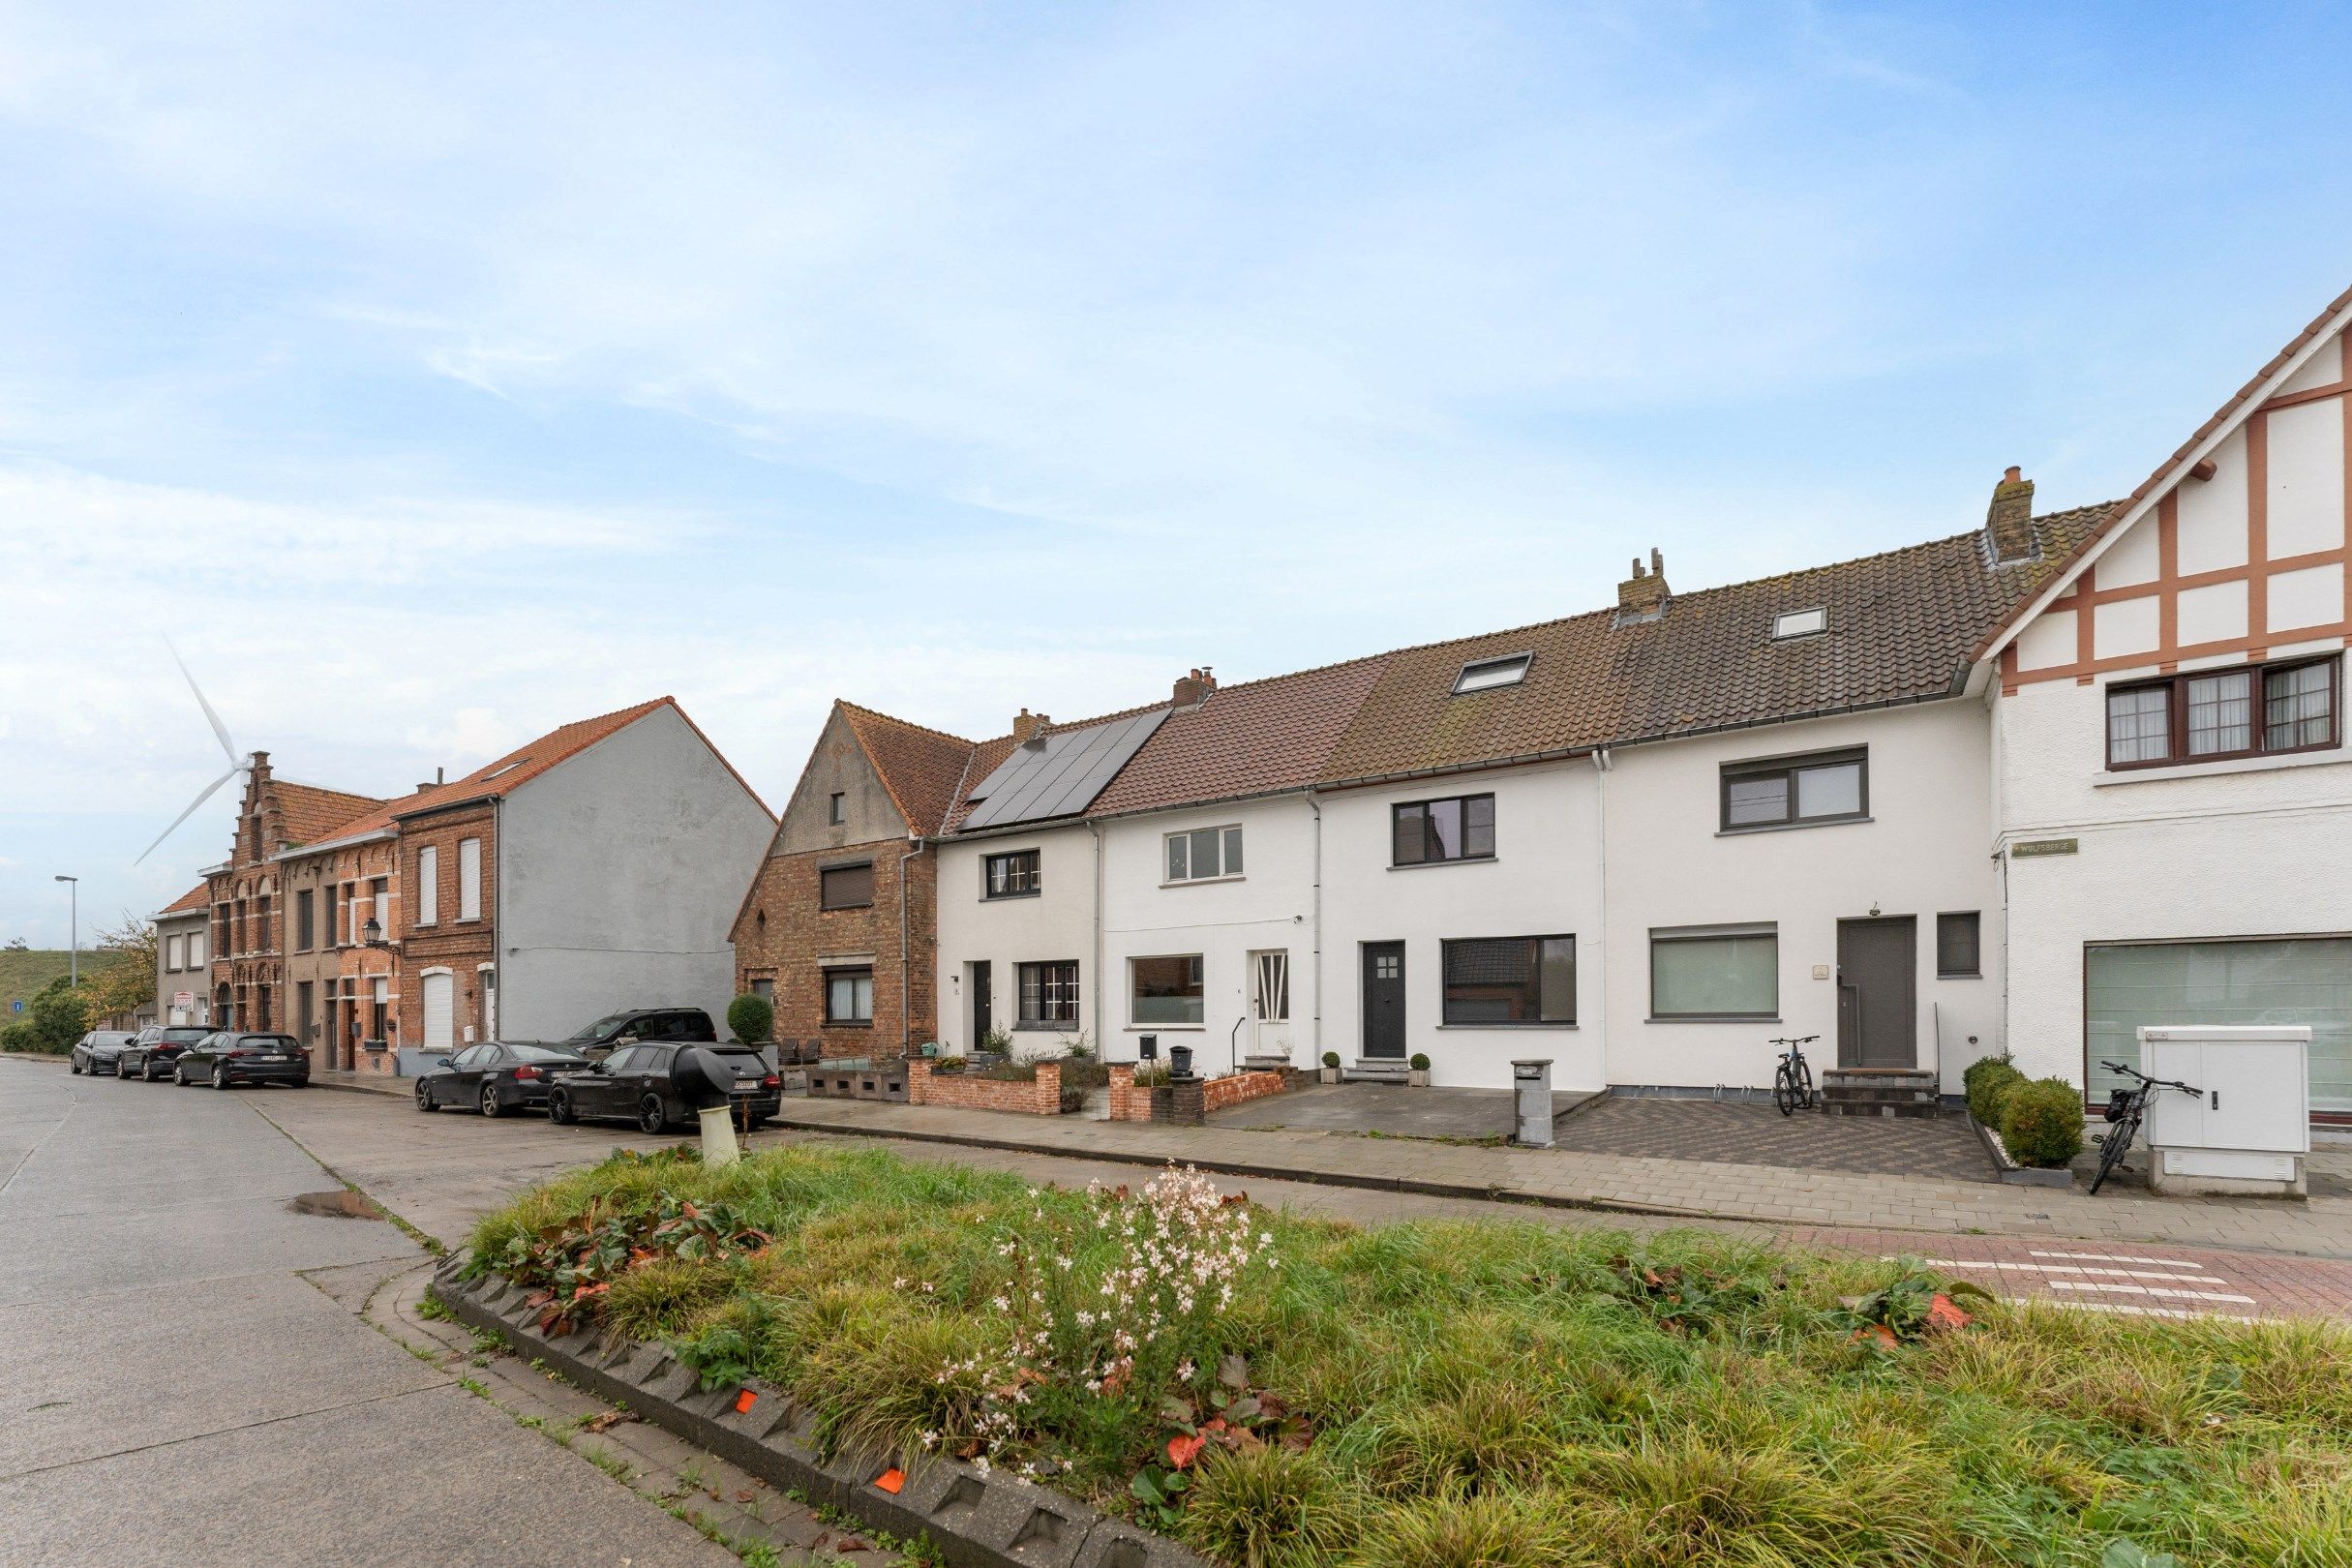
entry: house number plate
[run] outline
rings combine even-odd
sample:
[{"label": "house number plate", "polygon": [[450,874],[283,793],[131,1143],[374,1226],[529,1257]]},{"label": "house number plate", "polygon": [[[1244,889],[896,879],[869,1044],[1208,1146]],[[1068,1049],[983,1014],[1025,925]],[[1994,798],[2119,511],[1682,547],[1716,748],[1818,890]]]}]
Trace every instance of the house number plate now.
[{"label": "house number plate", "polygon": [[2020,841],[2011,846],[2009,852],[2011,859],[2069,855],[2077,853],[2078,841],[2072,838]]}]

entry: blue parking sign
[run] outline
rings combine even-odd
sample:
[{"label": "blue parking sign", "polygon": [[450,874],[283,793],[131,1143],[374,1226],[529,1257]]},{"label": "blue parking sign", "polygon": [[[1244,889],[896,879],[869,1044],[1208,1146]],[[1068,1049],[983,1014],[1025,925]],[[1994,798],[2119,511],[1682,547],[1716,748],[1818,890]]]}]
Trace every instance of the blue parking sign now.
[{"label": "blue parking sign", "polygon": [[21,1012],[24,1008],[24,1002],[20,999],[14,999],[11,1004],[11,1009],[12,1012]]}]

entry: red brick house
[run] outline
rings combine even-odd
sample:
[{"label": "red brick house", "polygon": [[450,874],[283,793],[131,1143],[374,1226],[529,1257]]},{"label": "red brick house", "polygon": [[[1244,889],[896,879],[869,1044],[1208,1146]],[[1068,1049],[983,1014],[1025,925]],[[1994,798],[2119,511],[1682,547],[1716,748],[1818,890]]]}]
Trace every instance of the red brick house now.
[{"label": "red brick house", "polygon": [[281,853],[329,834],[337,825],[383,804],[374,798],[281,780],[274,775],[267,751],[252,753],[229,859],[205,873],[212,912],[210,1020],[224,1027],[275,1029],[286,1027],[288,998],[286,990]]},{"label": "red brick house", "polygon": [[[900,1054],[935,1037],[936,872],[930,838],[942,831],[965,784],[987,773],[1014,744],[1012,736],[977,743],[837,700],[804,769],[733,926],[738,989],[769,996],[775,1007],[775,1037],[786,1059]],[[1023,712],[1022,724],[1043,725]]]}]

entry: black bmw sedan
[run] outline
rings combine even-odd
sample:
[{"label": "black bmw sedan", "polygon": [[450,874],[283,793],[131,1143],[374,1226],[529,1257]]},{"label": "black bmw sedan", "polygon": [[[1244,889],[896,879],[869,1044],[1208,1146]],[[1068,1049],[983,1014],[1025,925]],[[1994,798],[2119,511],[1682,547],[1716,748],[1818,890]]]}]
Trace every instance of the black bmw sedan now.
[{"label": "black bmw sedan", "polygon": [[177,1084],[208,1083],[219,1091],[240,1084],[278,1083],[301,1088],[309,1085],[311,1056],[291,1036],[271,1032],[218,1031],[181,1052],[171,1067]]},{"label": "black bmw sedan", "polygon": [[440,1066],[416,1080],[415,1099],[419,1111],[434,1111],[445,1106],[472,1109],[490,1118],[547,1102],[551,1074],[587,1066],[587,1059],[573,1051],[545,1045],[493,1041],[469,1046],[442,1060]]},{"label": "black bmw sedan", "polygon": [[641,1043],[622,1047],[604,1060],[558,1073],[550,1086],[547,1103],[550,1120],[566,1125],[585,1120],[626,1120],[650,1136],[694,1119],[695,1111],[674,1083],[673,1069],[678,1055],[685,1049],[699,1049],[716,1056],[735,1076],[731,1095],[738,1124],[747,1131],[781,1112],[781,1078],[756,1048],[737,1043],[688,1045]]}]

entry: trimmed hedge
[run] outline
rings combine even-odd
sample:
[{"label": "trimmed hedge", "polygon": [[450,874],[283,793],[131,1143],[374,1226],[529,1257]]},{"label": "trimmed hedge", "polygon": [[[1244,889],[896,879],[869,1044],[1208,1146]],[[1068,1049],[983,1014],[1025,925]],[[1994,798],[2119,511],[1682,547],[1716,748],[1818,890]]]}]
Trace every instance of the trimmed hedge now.
[{"label": "trimmed hedge", "polygon": [[727,1023],[738,1040],[750,1044],[764,1044],[771,1038],[773,1023],[773,1007],[769,1000],[754,993],[744,993],[734,999],[727,1010]]},{"label": "trimmed hedge", "polygon": [[2083,1147],[2084,1108],[2079,1089],[2062,1078],[2047,1077],[2010,1087],[2002,1099],[2001,1139],[2012,1159],[2022,1165],[2052,1168],[2065,1167]]},{"label": "trimmed hedge", "polygon": [[1963,1076],[1966,1102],[1970,1113],[1982,1125],[1997,1130],[2002,1127],[2003,1101],[2011,1090],[2029,1081],[2012,1064],[2009,1057],[2002,1055],[1982,1058],[1969,1067]]}]

